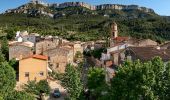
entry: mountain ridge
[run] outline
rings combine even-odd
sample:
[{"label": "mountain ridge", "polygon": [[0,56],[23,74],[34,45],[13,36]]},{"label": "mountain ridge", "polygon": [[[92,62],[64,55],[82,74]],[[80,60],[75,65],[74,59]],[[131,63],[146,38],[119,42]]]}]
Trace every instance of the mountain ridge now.
[{"label": "mountain ridge", "polygon": [[[128,5],[112,4],[106,4],[94,5],[96,6],[83,2],[69,2],[59,3],[61,4],[57,3],[54,3],[50,4],[42,2],[41,2],[37,0],[38,1],[32,1],[28,3],[18,7],[15,9],[9,9],[4,12],[7,13],[17,13],[23,10],[24,10],[23,13],[27,13],[29,11],[26,11],[27,7],[29,4],[36,5],[41,5],[47,8],[49,7],[50,8],[57,9],[71,7],[82,7],[92,10],[96,11],[99,10],[121,10],[119,11],[126,10],[136,10],[143,11],[147,13],[155,13],[153,9],[144,7],[140,7],[137,5]],[[50,12],[45,12],[41,10],[41,12],[47,13],[45,14],[47,15],[49,14],[46,14]],[[55,13],[50,13],[53,14]]]},{"label": "mountain ridge", "polygon": [[[109,37],[109,23],[115,20],[119,27],[119,35],[122,36],[129,36],[137,38],[149,38],[155,40],[161,41],[168,40],[170,39],[170,34],[169,36],[170,30],[170,21],[169,17],[163,16],[161,16],[153,12],[148,12],[138,9],[124,9],[120,10],[107,8],[108,9],[92,10],[88,9],[87,7],[77,6],[70,6],[62,8],[58,8],[53,5],[49,5],[41,2],[40,3],[36,2],[38,3],[28,3],[10,11],[6,13],[2,14],[0,14],[0,28],[8,32],[12,30],[16,31],[17,30],[28,30],[31,32],[35,32],[39,33],[43,35],[55,35],[60,36],[69,40],[91,41],[101,39],[105,39],[108,35]],[[114,6],[109,6],[112,7]],[[135,5],[134,8],[136,7]]]}]

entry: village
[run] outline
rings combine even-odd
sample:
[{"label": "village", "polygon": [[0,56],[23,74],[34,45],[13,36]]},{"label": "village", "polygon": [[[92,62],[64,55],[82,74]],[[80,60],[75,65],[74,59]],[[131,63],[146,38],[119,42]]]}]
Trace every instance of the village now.
[{"label": "village", "polygon": [[[16,88],[18,90],[22,90],[22,85],[27,83],[29,81],[34,81],[47,80],[49,84],[52,89],[58,88],[66,96],[67,92],[61,85],[59,81],[52,78],[49,74],[53,72],[61,74],[65,72],[66,66],[69,64],[76,66],[82,62],[84,66],[83,67],[84,71],[87,71],[91,67],[97,67],[104,68],[106,72],[105,78],[107,83],[109,83],[111,79],[115,76],[115,72],[118,68],[122,64],[127,60],[134,61],[138,59],[143,62],[150,60],[157,56],[161,57],[165,64],[170,60],[170,51],[169,53],[170,46],[170,42],[166,42],[163,44],[159,44],[158,42],[148,39],[136,39],[129,37],[123,37],[119,36],[118,27],[116,23],[112,21],[110,37],[109,40],[108,47],[106,47],[106,40],[91,41],[87,42],[75,41],[69,41],[65,39],[61,38],[57,36],[42,36],[37,33],[29,33],[26,31],[20,31],[16,32],[15,40],[9,42],[9,60],[15,59],[20,63],[16,71],[16,79],[17,83]],[[92,55],[88,55],[92,51],[100,53],[98,58]],[[101,49],[104,50],[100,52],[96,51]]]}]

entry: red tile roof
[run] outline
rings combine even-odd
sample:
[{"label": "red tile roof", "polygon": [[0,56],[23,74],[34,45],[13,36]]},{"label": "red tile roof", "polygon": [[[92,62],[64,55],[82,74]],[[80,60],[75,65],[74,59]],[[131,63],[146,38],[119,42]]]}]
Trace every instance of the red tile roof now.
[{"label": "red tile roof", "polygon": [[20,59],[22,60],[30,58],[34,58],[44,60],[48,60],[48,57],[47,56],[39,55],[31,55],[31,56],[24,58]]},{"label": "red tile roof", "polygon": [[47,60],[49,58],[47,56],[39,55],[33,55],[32,58],[42,59],[43,60]]},{"label": "red tile roof", "polygon": [[114,42],[121,42],[126,41],[130,38],[128,37],[117,37],[113,39],[116,41]]}]

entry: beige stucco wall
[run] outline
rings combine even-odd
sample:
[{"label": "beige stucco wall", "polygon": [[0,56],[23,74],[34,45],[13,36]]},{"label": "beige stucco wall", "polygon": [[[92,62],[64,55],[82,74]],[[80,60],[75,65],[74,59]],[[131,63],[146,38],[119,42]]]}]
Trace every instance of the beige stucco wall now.
[{"label": "beige stucco wall", "polygon": [[[31,58],[27,58],[29,59],[24,59],[19,61],[19,82],[23,83],[27,83],[27,81],[31,81],[36,80],[37,82],[41,80],[47,79],[47,62],[48,61],[39,59]],[[25,77],[25,72],[29,72],[29,77]],[[39,76],[41,75],[38,73],[43,72],[44,74],[43,76]]]}]

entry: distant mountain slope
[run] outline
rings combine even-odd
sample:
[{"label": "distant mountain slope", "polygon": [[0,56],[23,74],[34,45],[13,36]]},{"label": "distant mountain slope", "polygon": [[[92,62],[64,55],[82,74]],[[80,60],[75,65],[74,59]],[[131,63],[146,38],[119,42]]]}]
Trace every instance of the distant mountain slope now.
[{"label": "distant mountain slope", "polygon": [[95,40],[105,38],[109,36],[109,23],[113,21],[116,21],[118,25],[120,35],[126,36],[130,36],[138,38],[150,38],[156,40],[162,41],[163,40],[168,40],[170,39],[169,34],[170,36],[170,23],[168,18],[160,16],[156,14],[152,11],[147,12],[140,9],[124,9],[120,10],[116,9],[104,9],[92,10],[84,6],[74,6],[64,7],[62,8],[57,6],[57,7],[53,5],[35,4],[30,3],[23,5],[15,9],[9,10],[4,14],[0,14],[0,27],[5,30],[17,29],[24,30],[28,30],[32,32],[37,32],[44,35],[50,34],[51,35],[57,35],[61,36],[70,40],[80,40],[84,41]]}]

